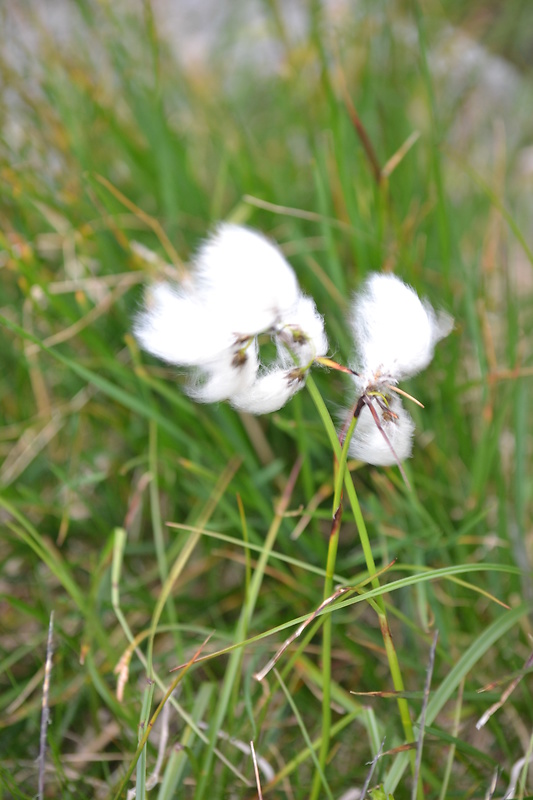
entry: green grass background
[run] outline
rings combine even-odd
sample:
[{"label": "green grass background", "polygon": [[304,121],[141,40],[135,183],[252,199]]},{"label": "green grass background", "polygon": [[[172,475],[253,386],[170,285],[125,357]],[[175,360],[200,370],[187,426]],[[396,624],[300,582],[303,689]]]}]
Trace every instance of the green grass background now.
[{"label": "green grass background", "polygon": [[[348,2],[335,14],[320,2],[295,2],[303,24],[296,34],[284,3],[259,3],[260,24],[245,27],[235,8],[203,59],[186,61],[158,33],[153,8],[70,2],[76,23],[67,38],[55,37],[29,4],[1,10],[0,257],[1,370],[0,487],[0,797],[33,798],[38,790],[40,720],[50,613],[55,613],[44,797],[123,798],[136,779],[137,797],[253,798],[257,793],[249,742],[271,770],[260,774],[264,797],[344,797],[366,784],[370,763],[384,744],[369,784],[399,798],[504,797],[514,763],[532,751],[533,698],[527,661],[531,652],[531,421],[532,329],[531,180],[526,163],[533,132],[530,47],[526,34],[532,8],[526,3]],[[138,351],[130,330],[146,282],[184,264],[220,218],[250,224],[278,241],[325,319],[333,356],[346,364],[354,354],[346,319],[350,296],[370,270],[393,270],[457,320],[427,371],[403,386],[426,405],[413,410],[417,432],[413,457],[406,466],[414,490],[407,491],[397,471],[348,463],[369,535],[381,586],[372,599],[359,593],[341,599],[310,625],[261,684],[252,677],[323,598],[334,483],[332,449],[323,421],[306,389],[278,413],[252,420],[223,405],[197,406],[181,392],[182,375]],[[426,710],[418,787],[395,697],[352,694],[393,690],[374,597],[386,607],[416,740],[422,739],[418,716]],[[352,508],[345,504],[333,584],[359,585],[369,574]],[[320,370],[315,382],[333,418],[354,399],[346,376]],[[347,95],[362,123],[383,176],[380,180],[355,128]],[[519,676],[515,690],[479,732],[476,721]],[[488,63],[512,72],[512,89],[498,90]],[[434,631],[439,631],[431,689],[424,703],[424,689]],[[487,58],[464,77],[460,65],[482,44]],[[325,680],[332,710],[326,752],[322,752]],[[131,660],[121,699],[114,670],[128,651]],[[177,675],[177,686],[151,730],[146,724]],[[527,767],[520,772],[515,797],[528,796]],[[189,664],[209,634],[202,663]],[[289,491],[288,480],[299,457],[302,467]],[[160,753],[159,782],[149,788]],[[332,641],[321,638],[326,617]]]}]

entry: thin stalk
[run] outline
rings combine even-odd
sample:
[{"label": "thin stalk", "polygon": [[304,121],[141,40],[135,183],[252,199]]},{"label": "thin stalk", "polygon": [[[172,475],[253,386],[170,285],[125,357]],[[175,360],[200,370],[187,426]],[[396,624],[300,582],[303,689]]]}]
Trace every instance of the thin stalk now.
[{"label": "thin stalk", "polygon": [[[338,468],[337,477],[341,475],[358,531],[367,569],[370,575],[376,575],[376,567],[368,534],[355,488],[349,470],[344,469],[342,473]],[[392,638],[383,597],[379,594],[376,598],[376,607],[391,676],[395,691],[404,693],[405,689],[398,658]],[[312,377],[308,376],[306,384],[326,431],[339,467],[346,456],[343,452],[332,420],[320,393]],[[408,744],[414,742],[415,738],[407,701],[404,697],[397,697],[397,703],[405,737]],[[414,749],[410,755],[413,774],[415,769],[416,753]],[[371,582],[372,588],[377,590],[380,586],[379,579],[375,576]],[[316,777],[313,787],[312,800],[316,800],[318,796]],[[327,690],[330,673],[324,676],[324,696]],[[330,542],[330,548],[335,547],[335,551],[331,550],[331,557],[336,556],[337,543]],[[422,797],[421,784],[417,796]],[[348,432],[350,436],[353,431],[351,424]],[[344,445],[350,440],[347,433]],[[324,626],[324,637],[326,637],[326,626]],[[330,551],[328,551],[328,562],[330,557]],[[326,648],[323,644],[323,654]],[[331,639],[328,646],[331,647]]]},{"label": "thin stalk", "polygon": [[[164,533],[159,498],[158,447],[158,427],[156,421],[150,420],[149,427],[149,467],[152,478],[149,485],[152,525],[155,549],[161,583],[163,586],[168,578],[168,568]],[[177,653],[182,661],[182,644],[179,632],[177,615],[172,598],[168,596],[166,606],[169,622],[173,627]],[[152,647],[150,646],[148,655],[149,673],[148,677],[151,678],[152,664]]]},{"label": "thin stalk", "polygon": [[40,741],[38,762],[39,766],[38,789],[38,800],[43,800],[45,793],[46,753],[47,733],[50,720],[49,698],[53,656],[53,628],[54,612],[52,611],[50,615],[46,653],[45,670],[42,697],[41,723],[40,728]]},{"label": "thin stalk", "polygon": [[[322,675],[323,679],[322,698],[322,732],[319,762],[315,773],[311,795],[311,800],[317,800],[324,781],[324,771],[329,751],[331,732],[331,661],[332,639],[332,615],[328,615],[323,625],[322,652]],[[340,528],[342,516],[342,490],[346,468],[348,449],[357,421],[354,415],[351,421],[341,450],[340,457],[336,458],[334,493],[332,515],[332,524],[329,539],[323,597],[325,601],[332,594]]]},{"label": "thin stalk", "polygon": [[[150,715],[155,687],[155,683],[150,679],[148,684],[145,688],[138,730],[138,746],[140,750],[136,763],[136,800],[146,800],[147,762],[147,741],[145,734],[150,722]],[[151,661],[148,666],[151,672]]]},{"label": "thin stalk", "polygon": [[[445,800],[447,795],[449,782],[452,772],[456,749],[455,741],[453,741],[450,747],[446,763],[439,800]],[[460,727],[463,704],[464,678],[459,685],[458,698],[454,713],[453,726],[451,734],[454,740],[458,738]]]}]

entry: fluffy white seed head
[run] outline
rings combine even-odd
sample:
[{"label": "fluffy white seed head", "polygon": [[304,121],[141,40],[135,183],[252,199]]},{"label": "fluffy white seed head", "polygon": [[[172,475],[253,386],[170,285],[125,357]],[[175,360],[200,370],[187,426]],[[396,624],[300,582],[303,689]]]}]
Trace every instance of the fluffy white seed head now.
[{"label": "fluffy white seed head", "polygon": [[278,328],[276,339],[278,346],[278,354],[281,362],[288,366],[292,363],[291,358],[295,358],[299,365],[305,367],[316,357],[324,356],[328,349],[328,343],[324,328],[323,318],[318,312],[313,299],[302,294],[294,307],[285,314]]},{"label": "fluffy white seed head", "polygon": [[286,404],[290,398],[302,388],[304,382],[297,370],[274,369],[266,374],[259,376],[253,385],[244,391],[233,395],[229,398],[232,406],[239,410],[258,415],[272,412],[278,410]]},{"label": "fluffy white seed head", "polygon": [[209,403],[220,402],[226,400],[235,394],[243,393],[250,390],[256,380],[259,367],[258,350],[257,343],[254,339],[245,349],[237,345],[218,356],[217,360],[199,369],[190,382],[186,390],[189,395],[198,402]]},{"label": "fluffy white seed head", "polygon": [[137,317],[134,324],[134,335],[143,349],[171,364],[186,366],[201,365],[212,361],[227,348],[232,346],[235,336],[228,330],[224,320],[220,315],[212,315],[208,318],[201,300],[189,286],[183,287],[176,284],[160,283],[149,288],[145,295],[145,308]]},{"label": "fluffy white seed head", "polygon": [[187,366],[209,363],[220,353],[232,346],[236,339],[255,335],[273,328],[281,322],[291,310],[298,308],[301,297],[299,287],[293,271],[278,249],[258,233],[238,225],[223,224],[200,248],[194,261],[194,270],[190,280],[181,284],[159,283],[146,292],[145,308],[137,317],[134,327],[135,336],[143,348],[170,363]]},{"label": "fluffy white seed head", "polygon": [[372,274],[354,299],[351,316],[351,324],[355,339],[359,361],[358,371],[362,373],[363,388],[382,382],[393,382],[415,375],[430,363],[437,342],[449,334],[453,326],[453,319],[444,312],[436,313],[427,301],[422,302],[414,290],[394,275]]},{"label": "fluffy white seed head", "polygon": [[224,223],[220,225],[212,236],[202,244],[195,259],[195,282],[203,303],[213,312],[224,315],[230,330],[236,334],[250,336],[271,329],[297,302],[300,292],[294,272],[279,250],[259,233],[242,226]]},{"label": "fluffy white seed head", "polygon": [[410,415],[404,408],[398,397],[392,396],[389,402],[390,410],[397,418],[386,412],[373,400],[373,405],[378,415],[380,424],[390,443],[391,448],[377,425],[369,408],[365,405],[360,414],[349,448],[349,454],[353,457],[370,464],[378,466],[387,466],[406,459],[411,455],[414,430],[414,423]]},{"label": "fluffy white seed head", "polygon": [[[314,358],[326,354],[328,345],[323,320],[311,298],[302,295],[294,273],[280,251],[259,233],[237,225],[222,224],[200,248],[194,260],[192,274],[180,284],[160,283],[147,290],[144,309],[137,316],[134,327],[135,336],[144,349],[172,364],[194,368],[186,391],[199,402],[229,400],[237,408],[259,414],[279,409],[305,382],[304,372]],[[257,336],[268,332],[274,339],[278,352],[277,363],[267,371],[261,369]]]}]

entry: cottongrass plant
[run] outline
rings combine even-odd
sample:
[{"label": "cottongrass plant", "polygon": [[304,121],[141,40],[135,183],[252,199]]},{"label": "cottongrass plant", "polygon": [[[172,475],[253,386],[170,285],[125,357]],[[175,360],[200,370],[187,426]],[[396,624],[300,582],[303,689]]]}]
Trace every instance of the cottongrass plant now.
[{"label": "cottongrass plant", "polygon": [[[54,610],[54,653],[49,685],[45,796],[125,800],[135,770],[137,798],[144,796],[164,763],[154,797],[222,800],[255,794],[252,740],[264,797],[380,797],[408,798],[416,787],[412,740],[424,745],[419,782],[426,798],[527,796],[530,743],[530,453],[531,305],[528,212],[531,67],[522,62],[504,101],[480,85],[481,74],[468,60],[477,35],[491,38],[491,63],[505,50],[515,58],[526,19],[503,4],[487,17],[479,5],[454,3],[363,4],[356,4],[302,3],[295,28],[291,4],[261,3],[266,22],[244,30],[239,6],[199,65],[197,41],[186,22],[169,51],[150,15],[169,4],[63,3],[65,15],[39,14],[38,30],[31,20],[41,4],[2,4],[0,23],[3,127],[0,139],[3,363],[0,489],[2,521],[1,787],[5,796],[32,797],[38,790],[39,722],[48,622]],[[277,233],[304,293],[284,258],[274,285],[247,261],[236,285],[261,284],[263,297],[285,286],[271,310],[236,289],[225,266],[215,294],[200,279],[200,253],[175,285],[149,288],[140,318],[161,301],[172,307],[163,366],[146,367],[129,330],[139,299],[138,286],[165,261],[175,265],[211,220],[227,218]],[[362,348],[351,288],[370,294],[366,273],[391,270],[456,313],[457,332],[436,348],[439,366],[417,379],[429,411],[420,414],[398,390],[412,391],[390,353],[412,358],[401,336],[423,330],[424,365],[442,327],[404,313],[399,281],[386,276],[393,300],[374,305],[373,348]],[[424,675],[434,629],[440,632],[425,716]],[[228,328],[212,300],[219,293],[233,322]],[[392,449],[408,474],[412,491],[399,478]],[[465,16],[462,32],[448,13],[453,5]],[[243,405],[268,415],[262,419],[233,411]],[[190,313],[209,299],[210,316]],[[328,355],[348,366],[334,375]],[[408,410],[425,433],[415,439]],[[72,41],[62,23],[73,10]],[[275,39],[266,52],[260,46],[263,34]],[[363,469],[354,457],[382,462]],[[255,69],[243,56],[243,45],[253,52]],[[209,239],[219,247],[224,224]],[[270,396],[261,380],[273,374]],[[276,654],[275,668],[257,682]]]},{"label": "cottongrass plant", "polygon": [[[137,316],[133,331],[142,348],[171,364],[192,369],[185,390],[195,401],[206,403],[228,401],[235,409],[261,415],[280,409],[303,387],[312,364],[329,366],[353,375],[357,399],[351,411],[358,423],[349,445],[349,455],[369,464],[387,466],[411,456],[414,422],[402,405],[399,394],[408,395],[396,385],[402,379],[412,377],[427,367],[433,356],[435,344],[450,333],[454,320],[444,311],[435,312],[428,301],[421,301],[415,291],[393,274],[371,274],[352,301],[350,319],[357,355],[357,369],[346,368],[326,356],[328,345],[323,319],[312,299],[301,292],[294,272],[277,247],[257,232],[240,225],[222,223],[200,248],[193,262],[193,270],[179,283],[160,282],[147,289],[144,308]],[[277,360],[267,367],[261,360],[260,338],[270,337],[276,345]]]},{"label": "cottongrass plant", "polygon": [[[330,438],[334,454],[335,485],[322,604],[308,621],[350,589],[332,590],[342,513],[342,496],[345,483],[374,590],[380,587],[370,542],[355,489],[345,465],[348,453],[375,466],[397,463],[408,486],[401,462],[411,454],[414,424],[397,394],[410,396],[396,386],[399,380],[415,375],[430,363],[436,343],[450,333],[454,320],[444,312],[435,312],[428,301],[421,301],[414,290],[394,275],[371,274],[352,302],[350,321],[357,353],[358,370],[343,366],[326,356],[328,344],[321,317],[312,299],[301,294],[295,274],[278,249],[256,232],[240,226],[224,224],[201,247],[193,263],[193,272],[179,284],[158,283],[147,291],[145,309],[138,314],[133,331],[144,349],[172,364],[193,369],[186,391],[200,403],[227,400],[238,410],[262,415],[281,408],[308,380],[310,391]],[[357,397],[346,425],[336,434],[324,402],[309,374],[314,363],[349,373],[355,381]],[[328,614],[323,623],[322,656],[323,689],[321,746],[318,758],[312,754],[316,769],[310,799],[315,800],[328,788],[324,775],[331,739],[331,677],[332,617]],[[404,684],[382,597],[378,595],[375,603],[395,691],[404,693]],[[266,335],[276,343],[277,362],[268,368],[261,363],[259,338]],[[416,741],[406,700],[399,696],[398,704],[407,743]],[[291,642],[307,627],[307,622],[282,646],[278,653],[256,677],[262,681]],[[410,752],[415,791],[421,796],[415,750]]]}]

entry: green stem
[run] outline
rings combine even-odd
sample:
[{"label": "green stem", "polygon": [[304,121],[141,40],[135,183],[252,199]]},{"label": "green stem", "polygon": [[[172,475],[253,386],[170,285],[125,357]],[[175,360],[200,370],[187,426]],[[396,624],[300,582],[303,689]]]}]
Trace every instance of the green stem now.
[{"label": "green stem", "polygon": [[[359,535],[369,575],[374,575],[377,571],[366,526],[350,472],[345,467],[348,447],[355,425],[355,420],[351,423],[342,450],[335,428],[323,399],[311,376],[307,377],[307,386],[329,438],[338,465],[335,487],[335,498],[340,511],[340,486],[343,482]],[[332,614],[324,625],[323,652],[323,673],[324,677],[322,743],[319,763],[323,766],[329,750],[329,734],[331,723],[331,713],[329,703],[329,686],[331,674],[331,630]],[[376,598],[376,607],[393,685],[396,692],[404,692],[405,688],[397,655],[392,638],[383,597],[379,594]],[[406,698],[398,698],[397,702],[405,738],[408,743],[416,741]],[[338,541],[338,528],[333,536],[335,525],[335,517],[329,544],[327,571],[324,590],[327,597],[331,594],[332,582],[328,584],[330,569],[334,570]],[[315,775],[311,800],[317,800],[321,777]],[[376,577],[371,580],[372,588],[380,589],[379,579]],[[415,766],[416,752],[413,750],[411,757],[413,773]],[[326,710],[326,699],[329,705]]]},{"label": "green stem", "polygon": [[[315,772],[311,796],[311,800],[317,800],[324,780],[324,772],[329,751],[331,736],[331,661],[332,639],[332,615],[330,614],[324,622],[323,627],[322,652],[322,731],[320,751],[317,768]],[[330,597],[333,591],[333,586],[340,528],[342,516],[342,490],[349,446],[356,424],[355,416],[351,421],[339,456],[335,458],[336,463],[334,491],[332,514],[332,523],[329,540],[323,596],[324,600]]]},{"label": "green stem", "polygon": [[[154,420],[150,420],[149,429],[149,466],[151,477],[149,487],[153,537],[161,584],[164,585],[168,577],[168,567],[165,542],[164,530],[161,513],[159,497],[158,452],[158,425]],[[181,639],[179,632],[178,621],[173,598],[169,595],[165,604],[169,622],[173,626],[176,651],[179,660],[183,661],[183,651]],[[148,678],[152,681],[152,673],[153,637],[150,637],[147,656],[148,666]]]},{"label": "green stem", "polygon": [[[317,800],[323,783],[323,775],[329,751],[331,732],[331,664],[332,634],[332,615],[328,614],[323,625],[322,652],[322,732],[319,759],[319,767],[315,772],[311,796],[311,800]],[[328,548],[326,575],[324,583],[324,599],[328,598],[332,593],[333,577],[338,546],[338,536],[340,525],[341,515],[339,512],[333,519]]]}]

